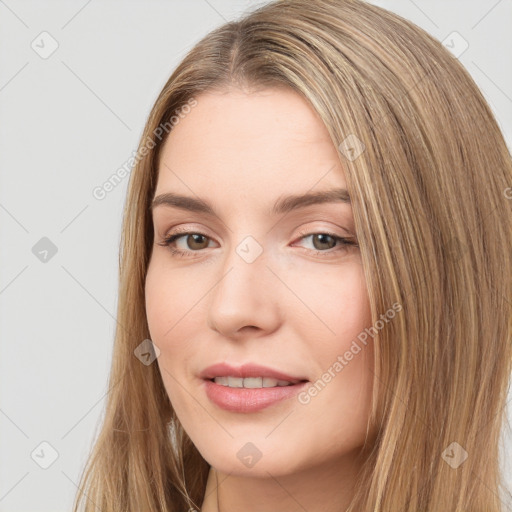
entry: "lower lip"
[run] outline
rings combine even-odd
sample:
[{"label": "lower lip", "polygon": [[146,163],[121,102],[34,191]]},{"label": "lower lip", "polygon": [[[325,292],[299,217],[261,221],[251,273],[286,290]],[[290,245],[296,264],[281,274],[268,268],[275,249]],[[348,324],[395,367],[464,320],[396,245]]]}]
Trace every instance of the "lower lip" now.
[{"label": "lower lip", "polygon": [[218,406],[225,410],[242,413],[255,412],[263,409],[271,405],[294,396],[298,394],[309,382],[301,382],[293,385],[263,388],[233,388],[217,384],[209,380],[204,380],[206,388],[206,393],[209,399]]}]

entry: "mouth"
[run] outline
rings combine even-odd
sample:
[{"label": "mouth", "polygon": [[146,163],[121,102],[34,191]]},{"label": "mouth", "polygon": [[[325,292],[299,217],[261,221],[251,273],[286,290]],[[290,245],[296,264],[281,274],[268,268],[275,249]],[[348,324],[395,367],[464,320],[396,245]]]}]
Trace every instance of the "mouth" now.
[{"label": "mouth", "polygon": [[244,378],[233,376],[218,376],[217,378],[206,379],[219,385],[231,388],[237,388],[256,389],[280,387],[292,386],[302,382],[306,382],[308,381],[299,379],[295,380],[285,380],[268,377],[248,377]]},{"label": "mouth", "polygon": [[282,408],[292,403],[290,399],[297,395],[309,384],[309,380],[294,380],[290,381],[265,377],[256,377],[242,378],[230,376],[219,376],[213,378],[203,379],[204,391],[209,401],[219,408],[232,413],[254,413],[270,407],[270,406]]},{"label": "mouth", "polygon": [[294,376],[259,364],[247,363],[237,366],[232,366],[224,362],[212,365],[201,372],[199,376],[202,381],[207,398],[218,407],[231,412],[242,413],[256,412],[281,402],[284,408],[284,401],[296,395],[308,384],[309,380],[301,376]]}]

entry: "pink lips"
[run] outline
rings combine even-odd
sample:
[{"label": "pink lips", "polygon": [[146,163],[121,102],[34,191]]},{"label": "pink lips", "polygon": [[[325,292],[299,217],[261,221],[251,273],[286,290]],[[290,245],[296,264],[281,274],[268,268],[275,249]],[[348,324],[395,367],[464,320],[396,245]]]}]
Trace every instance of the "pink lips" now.
[{"label": "pink lips", "polygon": [[[229,411],[242,413],[255,412],[263,409],[275,403],[294,396],[308,384],[307,379],[299,376],[293,376],[262,366],[248,363],[238,367],[233,367],[225,363],[219,363],[207,368],[200,373],[200,377],[204,380],[206,394],[210,400],[218,406]],[[229,376],[242,378],[251,377],[266,377],[294,382],[300,381],[293,385],[264,388],[232,388],[215,383],[211,379],[221,376]]]}]

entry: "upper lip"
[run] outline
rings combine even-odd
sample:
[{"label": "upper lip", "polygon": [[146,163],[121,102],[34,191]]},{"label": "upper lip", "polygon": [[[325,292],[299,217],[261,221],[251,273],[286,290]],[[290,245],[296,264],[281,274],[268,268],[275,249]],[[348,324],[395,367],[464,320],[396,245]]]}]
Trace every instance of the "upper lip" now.
[{"label": "upper lip", "polygon": [[212,379],[216,377],[229,376],[241,378],[256,377],[265,377],[288,381],[298,381],[307,380],[306,378],[299,376],[293,376],[273,369],[265,366],[251,363],[246,363],[236,367],[225,363],[217,363],[206,368],[199,374],[200,378],[207,379]]}]

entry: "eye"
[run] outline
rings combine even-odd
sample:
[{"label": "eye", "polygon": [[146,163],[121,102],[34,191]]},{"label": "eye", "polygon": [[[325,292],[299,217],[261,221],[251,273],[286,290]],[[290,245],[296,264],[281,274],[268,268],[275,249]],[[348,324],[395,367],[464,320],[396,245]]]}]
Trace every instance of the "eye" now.
[{"label": "eye", "polygon": [[301,237],[300,240],[304,240],[311,238],[313,248],[309,250],[314,250],[318,253],[323,253],[327,252],[330,254],[333,252],[346,249],[350,246],[358,247],[357,242],[353,239],[339,236],[333,233],[325,232],[315,232],[311,233],[305,232],[300,232]]},{"label": "eye", "polygon": [[[208,236],[199,232],[191,232],[185,231],[172,234],[164,239],[164,241],[158,245],[167,246],[173,255],[186,257],[191,252],[197,252],[208,247],[208,240],[210,240]],[[185,238],[185,248],[176,248],[175,245],[180,238]]]},{"label": "eye", "polygon": [[[196,257],[191,253],[198,252],[209,247],[209,243],[212,239],[203,233],[188,231],[179,231],[171,234],[162,241],[159,245],[168,247],[172,254],[179,257]],[[356,241],[352,239],[339,236],[329,232],[312,232],[314,233],[303,232],[299,233],[301,236],[299,240],[305,240],[311,237],[313,247],[305,250],[309,252],[314,251],[318,254],[327,253],[330,255],[339,251],[348,249],[350,246],[357,247],[358,245]],[[180,248],[176,246],[178,241],[183,238],[185,246]]]}]

